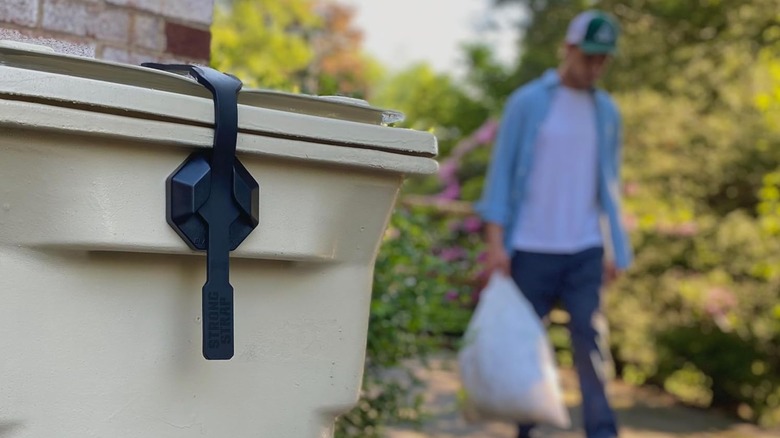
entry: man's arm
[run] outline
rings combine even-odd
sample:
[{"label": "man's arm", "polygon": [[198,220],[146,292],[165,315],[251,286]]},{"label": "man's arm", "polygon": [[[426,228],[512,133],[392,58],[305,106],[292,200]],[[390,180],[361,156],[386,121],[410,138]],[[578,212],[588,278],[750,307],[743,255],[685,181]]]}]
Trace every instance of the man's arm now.
[{"label": "man's arm", "polygon": [[517,90],[508,100],[502,116],[497,135],[493,148],[481,199],[475,205],[476,210],[485,222],[497,224],[505,224],[510,216],[510,195],[522,122],[524,105],[521,93]]},{"label": "man's arm", "polygon": [[520,139],[520,131],[523,124],[523,113],[524,107],[522,94],[519,89],[509,98],[503,114],[488,170],[482,197],[476,206],[477,211],[486,223],[485,236],[487,247],[487,254],[486,267],[489,272],[497,271],[506,275],[510,275],[510,258],[504,246],[504,226],[510,215],[510,196],[513,172],[516,165],[516,157]]},{"label": "man's arm", "polygon": [[511,274],[511,264],[509,255],[506,250],[503,243],[504,237],[504,231],[502,226],[494,223],[488,222],[485,231],[486,235],[487,253],[486,267],[490,273],[497,271],[507,276]]},{"label": "man's arm", "polygon": [[[622,184],[621,175],[622,159],[623,137],[623,128],[622,117],[619,109],[615,102],[610,99],[612,107],[615,124],[615,132],[613,140],[613,157],[612,155],[613,164],[612,168],[613,172],[612,176],[615,186],[615,202],[618,207],[618,214],[621,210],[620,206],[622,203]],[[604,283],[608,284],[615,280],[627,266],[618,267],[614,257],[607,260],[605,264],[604,277]],[[619,229],[625,232],[624,226],[621,222]],[[628,235],[624,238],[628,241]],[[622,222],[622,218],[617,219]]]}]

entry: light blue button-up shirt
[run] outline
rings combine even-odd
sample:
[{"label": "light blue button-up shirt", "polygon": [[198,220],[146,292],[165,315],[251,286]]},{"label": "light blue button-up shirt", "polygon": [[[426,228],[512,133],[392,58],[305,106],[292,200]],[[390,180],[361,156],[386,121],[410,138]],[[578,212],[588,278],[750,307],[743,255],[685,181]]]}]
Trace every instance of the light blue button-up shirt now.
[{"label": "light blue button-up shirt", "polygon": [[[554,94],[562,82],[556,70],[549,70],[541,77],[516,90],[508,99],[494,148],[482,197],[476,205],[476,210],[485,221],[500,225],[504,230],[504,244],[507,250],[511,252],[511,240],[524,197],[538,131],[548,114]],[[621,221],[620,204],[621,124],[619,112],[613,101],[603,90],[592,89],[596,109],[598,162],[598,200],[600,209],[608,224],[608,231],[605,235],[607,251],[611,253],[618,268],[625,269],[630,265],[632,258],[630,243]]]}]

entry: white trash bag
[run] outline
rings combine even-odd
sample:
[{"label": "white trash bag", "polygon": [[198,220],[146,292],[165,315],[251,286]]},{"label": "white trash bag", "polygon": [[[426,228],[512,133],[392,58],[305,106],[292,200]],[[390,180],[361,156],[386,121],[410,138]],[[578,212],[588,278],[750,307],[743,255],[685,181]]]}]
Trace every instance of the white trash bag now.
[{"label": "white trash bag", "polygon": [[466,395],[464,414],[468,421],[495,420],[525,423],[543,423],[566,429],[570,424],[569,414],[564,404],[553,354],[545,329],[530,303],[524,298],[513,279],[494,272],[481,295],[479,303],[469,323],[458,358],[460,377]]}]

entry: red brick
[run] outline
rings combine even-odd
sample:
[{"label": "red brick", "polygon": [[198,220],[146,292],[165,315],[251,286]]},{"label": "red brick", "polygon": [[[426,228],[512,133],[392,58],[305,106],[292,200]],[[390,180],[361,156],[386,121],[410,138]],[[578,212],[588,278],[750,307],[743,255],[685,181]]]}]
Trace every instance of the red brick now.
[{"label": "red brick", "polygon": [[171,22],[166,22],[165,31],[167,42],[167,46],[166,51],[174,55],[198,59],[208,60],[210,55],[210,45],[211,35],[208,30],[203,30]]},{"label": "red brick", "polygon": [[36,25],[38,18],[39,0],[0,0],[0,22],[14,23],[20,25],[32,27]]}]

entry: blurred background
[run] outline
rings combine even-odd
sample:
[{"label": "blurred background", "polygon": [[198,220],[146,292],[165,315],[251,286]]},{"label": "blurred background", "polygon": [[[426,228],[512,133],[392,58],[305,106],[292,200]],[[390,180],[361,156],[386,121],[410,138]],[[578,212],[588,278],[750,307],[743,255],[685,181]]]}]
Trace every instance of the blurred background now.
[{"label": "blurred background", "polygon": [[[314,0],[0,0],[0,38],[48,44],[62,51],[132,64],[148,61],[207,63],[239,77],[249,86],[313,94],[351,96],[406,113],[406,120],[396,126],[434,132],[440,141],[439,175],[407,181],[377,259],[363,391],[359,405],[337,422],[337,437],[399,437],[436,436],[511,437],[511,429],[464,425],[458,414],[458,383],[452,360],[483,285],[481,222],[472,212],[472,204],[479,196],[503,104],[511,91],[557,64],[559,47],[569,19],[581,10],[596,7],[616,15],[623,28],[619,51],[602,86],[612,93],[621,107],[625,126],[623,183],[625,218],[637,255],[636,264],[605,292],[605,311],[611,330],[609,341],[619,396],[653,407],[662,399],[669,410],[619,411],[630,437],[730,437],[780,436],[780,229],[780,0]],[[550,333],[568,392],[572,359],[562,310],[551,314]],[[734,422],[748,422],[750,429],[733,429]]]},{"label": "blurred background", "polygon": [[[659,387],[683,404],[711,409],[768,427],[780,424],[780,74],[780,2],[776,0],[487,0],[481,1],[237,0],[217,2],[212,30],[212,66],[243,78],[250,85],[313,94],[338,94],[366,99],[376,106],[400,109],[407,119],[397,126],[432,131],[440,139],[440,175],[411,181],[405,187],[377,261],[363,398],[355,410],[340,420],[338,436],[382,436],[383,426],[397,422],[425,422],[423,382],[415,378],[426,359],[456,350],[484,280],[480,265],[482,223],[471,212],[471,203],[479,197],[503,101],[513,89],[557,64],[560,43],[570,18],[583,9],[597,7],[618,16],[623,34],[618,53],[602,86],[612,92],[622,109],[625,124],[624,171],[625,218],[637,253],[636,263],[605,295],[617,379],[627,385]],[[563,312],[556,311],[552,315],[551,335],[562,369],[572,366]]]}]

